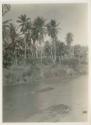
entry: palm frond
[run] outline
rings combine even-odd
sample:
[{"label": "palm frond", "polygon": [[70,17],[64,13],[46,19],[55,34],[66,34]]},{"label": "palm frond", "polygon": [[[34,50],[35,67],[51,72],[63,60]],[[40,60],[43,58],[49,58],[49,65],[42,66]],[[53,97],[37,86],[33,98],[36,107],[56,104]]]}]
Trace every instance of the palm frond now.
[{"label": "palm frond", "polygon": [[13,20],[11,19],[9,19],[4,21],[3,20],[3,24],[9,23],[9,22]]}]

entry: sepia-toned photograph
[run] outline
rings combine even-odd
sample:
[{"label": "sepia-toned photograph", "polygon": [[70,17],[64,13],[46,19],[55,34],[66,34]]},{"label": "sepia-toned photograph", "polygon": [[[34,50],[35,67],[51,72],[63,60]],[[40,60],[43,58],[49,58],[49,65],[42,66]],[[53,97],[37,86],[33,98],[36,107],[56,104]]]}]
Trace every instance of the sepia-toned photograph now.
[{"label": "sepia-toned photograph", "polygon": [[66,3],[54,4],[50,4],[2,4],[2,32],[3,68],[3,79],[2,88],[3,92],[2,97],[2,102],[3,110],[2,108],[3,116],[3,122],[87,122],[88,118],[88,3]]}]

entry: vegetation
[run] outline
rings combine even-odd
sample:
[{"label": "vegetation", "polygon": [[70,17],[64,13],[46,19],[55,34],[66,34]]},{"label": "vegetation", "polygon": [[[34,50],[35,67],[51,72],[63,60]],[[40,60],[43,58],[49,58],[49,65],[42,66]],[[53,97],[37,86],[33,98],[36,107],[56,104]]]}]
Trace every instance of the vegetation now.
[{"label": "vegetation", "polygon": [[70,33],[67,33],[66,37],[66,41],[68,46],[71,46],[73,39],[73,34],[69,32]]},{"label": "vegetation", "polygon": [[[67,67],[67,66],[75,70],[75,71],[79,69],[80,68],[78,68],[80,64],[87,64],[87,47],[84,47],[80,45],[72,45],[73,40],[73,33],[69,32],[66,35],[65,42],[62,42],[62,41],[58,39],[58,33],[60,30],[60,25],[56,20],[52,19],[47,23],[46,24],[46,20],[42,17],[37,17],[32,21],[30,20],[32,19],[25,14],[21,14],[17,19],[16,24],[14,24],[12,23],[12,19],[10,19],[3,21],[3,34],[2,32],[3,38],[3,67],[6,68],[10,68],[14,65],[17,64],[17,68],[18,66],[19,68],[22,63],[26,65],[28,64],[31,66],[37,66],[42,68],[42,65],[57,65],[55,64],[62,66]],[[9,11],[10,11],[11,6],[9,5],[3,5],[2,8],[2,16],[4,16]],[[50,40],[45,40],[45,36],[46,37],[49,36]],[[39,70],[35,70],[39,72],[41,71]],[[23,72],[25,70],[22,70],[22,74]]]}]

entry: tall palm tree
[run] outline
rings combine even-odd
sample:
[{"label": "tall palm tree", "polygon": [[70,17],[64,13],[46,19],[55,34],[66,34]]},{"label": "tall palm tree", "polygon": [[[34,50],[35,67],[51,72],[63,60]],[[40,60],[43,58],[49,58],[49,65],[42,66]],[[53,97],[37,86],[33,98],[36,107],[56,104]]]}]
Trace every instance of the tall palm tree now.
[{"label": "tall palm tree", "polygon": [[14,55],[16,64],[17,64],[17,52],[16,47],[18,34],[15,26],[11,23],[10,22],[9,29],[10,29],[9,32],[12,43],[11,44],[11,48]]},{"label": "tall palm tree", "polygon": [[67,46],[71,46],[73,39],[73,35],[70,31],[68,34],[67,32],[66,38]]},{"label": "tall palm tree", "polygon": [[20,30],[23,34],[24,36],[25,50],[25,59],[26,61],[27,53],[27,39],[30,34],[31,25],[31,21],[30,18],[29,18],[24,14],[25,15],[20,15],[18,18],[17,22],[19,23]]},{"label": "tall palm tree", "polygon": [[[32,33],[31,38],[32,36],[33,43],[35,46],[35,42],[38,41],[40,42],[38,43],[42,44],[42,42],[44,42],[45,26],[45,20],[41,17],[37,17],[34,21],[32,29]],[[42,48],[41,50],[41,64],[42,62]]]},{"label": "tall palm tree", "polygon": [[57,51],[56,52],[58,61],[61,63],[63,62],[64,56],[66,51],[65,48],[66,48],[65,43],[58,40],[56,43]]},{"label": "tall palm tree", "polygon": [[9,27],[11,40],[12,40],[12,43],[14,43],[17,36],[17,32],[15,27],[11,22],[9,26]]},{"label": "tall palm tree", "polygon": [[73,41],[73,34],[70,32],[69,31],[66,35],[66,42],[67,46],[66,47],[66,51],[68,58],[71,58],[71,56],[73,52],[72,46],[71,45]]},{"label": "tall palm tree", "polygon": [[[53,44],[54,55],[53,53],[52,53],[54,60],[54,64],[56,61],[56,44],[57,38],[58,28],[59,30],[58,25],[60,24],[57,24],[55,20],[52,19],[46,26],[47,26],[48,35],[51,37]],[[52,52],[52,49],[51,50]]]}]

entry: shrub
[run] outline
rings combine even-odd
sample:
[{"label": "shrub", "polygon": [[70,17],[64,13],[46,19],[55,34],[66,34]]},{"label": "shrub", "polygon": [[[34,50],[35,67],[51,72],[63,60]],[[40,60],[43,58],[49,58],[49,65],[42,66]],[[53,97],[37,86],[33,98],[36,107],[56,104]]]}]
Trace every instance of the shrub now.
[{"label": "shrub", "polygon": [[70,58],[72,59],[67,59],[63,60],[63,64],[66,65],[68,65],[70,67],[75,69],[75,67],[76,69],[79,64],[79,62],[77,58]]}]

